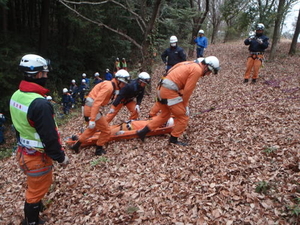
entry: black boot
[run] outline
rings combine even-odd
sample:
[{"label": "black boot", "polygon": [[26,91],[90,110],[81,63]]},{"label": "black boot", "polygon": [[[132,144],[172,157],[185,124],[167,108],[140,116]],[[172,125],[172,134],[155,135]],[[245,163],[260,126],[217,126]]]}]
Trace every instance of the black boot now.
[{"label": "black boot", "polygon": [[255,84],[256,83],[256,79],[252,79],[252,82],[250,83]]},{"label": "black boot", "polygon": [[44,205],[42,201],[40,201],[39,204],[39,208],[40,212],[42,212],[46,210],[46,206]]},{"label": "black boot", "polygon": [[79,153],[79,148],[81,144],[80,140],[79,142],[78,140],[74,145],[69,148],[75,151],[75,153]]},{"label": "black boot", "polygon": [[35,225],[44,224],[45,222],[39,219],[40,206],[40,202],[36,203],[29,203],[25,202],[24,209],[25,216],[25,220],[23,220],[22,225]]},{"label": "black boot", "polygon": [[189,144],[182,142],[178,141],[178,137],[175,137],[171,135],[170,140],[169,138],[169,142],[174,144],[183,146],[187,146]]},{"label": "black boot", "polygon": [[106,152],[103,148],[103,146],[96,146],[95,156],[96,155],[101,155],[106,154]]},{"label": "black boot", "polygon": [[142,130],[138,130],[137,133],[138,137],[144,142],[144,140],[148,132],[149,133],[151,130],[147,127],[149,126],[145,126]]},{"label": "black boot", "polygon": [[244,79],[244,82],[242,83],[248,83],[249,79]]}]

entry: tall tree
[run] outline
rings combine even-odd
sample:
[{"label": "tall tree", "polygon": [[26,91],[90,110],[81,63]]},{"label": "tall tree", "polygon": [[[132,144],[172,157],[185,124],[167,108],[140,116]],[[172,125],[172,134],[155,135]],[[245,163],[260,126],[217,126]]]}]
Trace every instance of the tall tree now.
[{"label": "tall tree", "polygon": [[280,27],[282,23],[284,11],[285,5],[286,0],[279,0],[279,3],[277,11],[277,15],[275,21],[274,31],[273,36],[273,40],[270,54],[269,59],[272,60],[274,59],[276,52],[278,42],[280,38],[280,31],[281,31]]},{"label": "tall tree", "polygon": [[282,27],[284,19],[287,14],[288,10],[296,1],[294,0],[279,0],[279,2],[275,20],[275,22],[273,36],[272,40],[273,39],[270,56],[270,60],[273,60],[275,56],[277,48],[278,43],[280,39]]},{"label": "tall tree", "polygon": [[[102,27],[116,34],[125,39],[135,46],[139,51],[141,61],[142,69],[145,69],[147,66],[148,72],[151,67],[148,60],[153,54],[150,47],[152,39],[151,36],[155,34],[155,28],[159,14],[162,0],[155,0],[151,5],[149,1],[135,2],[124,2],[112,0],[108,1],[90,2],[78,2],[72,1],[60,0],[58,1],[83,19],[100,27]],[[122,23],[123,27],[118,23],[111,23],[111,21],[107,21],[110,23],[105,23],[105,18],[97,17],[92,18],[87,14],[79,10],[80,6],[87,5],[91,6],[91,5],[95,8],[100,12],[101,8],[105,6],[105,4],[112,4],[114,8],[118,8],[118,16],[125,18],[126,21]],[[128,26],[135,26],[135,31],[131,33],[128,32]],[[140,28],[138,33],[137,28]]]},{"label": "tall tree", "polygon": [[253,6],[248,3],[247,1],[239,0],[230,0],[228,1],[224,1],[224,3],[220,8],[222,14],[222,18],[226,24],[227,28],[225,29],[224,42],[226,42],[232,39],[243,32],[244,30],[248,28],[249,24],[253,21],[254,16],[253,15]]},{"label": "tall tree", "polygon": [[48,38],[49,20],[50,1],[51,0],[43,0],[42,3],[41,17],[40,20],[41,20],[40,24],[40,30],[39,47],[39,51],[41,55],[46,56],[46,55],[48,48]]},{"label": "tall tree", "polygon": [[296,52],[298,38],[300,31],[300,9],[299,12],[298,16],[295,30],[292,41],[289,52],[289,55],[294,55]]},{"label": "tall tree", "polygon": [[[202,0],[204,1],[199,0],[193,1],[195,0],[190,0],[190,8],[195,10],[197,12],[193,18],[192,17],[192,22],[193,26],[192,31],[191,31],[193,35],[198,35],[198,32],[200,28],[205,29],[203,26],[203,24],[209,12],[210,7],[209,2],[209,0]],[[195,43],[194,42],[194,36],[192,36],[190,42],[191,46],[188,51],[188,55],[189,57],[193,57]]]},{"label": "tall tree", "polygon": [[211,18],[212,28],[211,42],[212,44],[215,43],[215,40],[217,36],[220,24],[221,24],[222,19],[222,15],[220,11],[220,6],[224,4],[224,0],[212,0],[210,8],[211,8]]}]

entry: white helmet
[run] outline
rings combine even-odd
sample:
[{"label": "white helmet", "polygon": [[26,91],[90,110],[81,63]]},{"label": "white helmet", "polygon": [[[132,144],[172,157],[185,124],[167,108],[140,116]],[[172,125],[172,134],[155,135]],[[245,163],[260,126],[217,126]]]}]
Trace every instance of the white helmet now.
[{"label": "white helmet", "polygon": [[120,81],[124,83],[128,83],[130,81],[130,77],[129,73],[125,70],[123,69],[121,69],[117,71],[115,75],[115,78]]},{"label": "white helmet", "polygon": [[220,69],[219,65],[219,61],[217,57],[213,56],[208,56],[210,57],[206,57],[202,62],[203,63],[207,65],[208,65],[208,69],[212,71],[215,74],[217,74]]},{"label": "white helmet", "polygon": [[95,77],[100,75],[99,74],[97,71],[94,75]]},{"label": "white helmet", "polygon": [[86,80],[84,79],[83,78],[81,82],[83,83],[86,83]]},{"label": "white helmet", "polygon": [[42,57],[38,55],[32,54],[28,54],[23,56],[20,62],[19,67],[20,70],[28,74],[35,74],[40,71],[43,71],[48,72],[49,70],[50,65],[50,61],[45,59]]},{"label": "white helmet", "polygon": [[194,62],[201,63],[204,59],[204,57],[200,57],[199,59],[198,57],[195,61],[194,59]]},{"label": "white helmet", "polygon": [[52,97],[51,96],[47,96],[46,98],[48,101],[52,100]]},{"label": "white helmet", "polygon": [[76,83],[76,81],[74,79],[70,82],[75,83]]},{"label": "white helmet", "polygon": [[200,29],[198,33],[200,34],[204,34],[204,30]]},{"label": "white helmet", "polygon": [[170,44],[175,43],[179,42],[178,41],[177,37],[175,36],[171,36],[170,39]]},{"label": "white helmet", "polygon": [[82,77],[86,77],[86,73],[84,73],[83,72]]},{"label": "white helmet", "polygon": [[174,119],[171,117],[170,117],[166,124],[166,127],[170,127],[174,125]]},{"label": "white helmet", "polygon": [[68,89],[67,88],[63,88],[63,93],[67,93],[68,91]]},{"label": "white helmet", "polygon": [[150,82],[150,75],[146,72],[142,72],[138,75],[138,79],[144,83],[149,84]]},{"label": "white helmet", "polygon": [[256,27],[256,30],[264,30],[265,28],[264,24],[260,23],[258,23]]},{"label": "white helmet", "polygon": [[250,31],[249,34],[249,38],[254,38],[255,36],[255,32],[254,31]]},{"label": "white helmet", "polygon": [[107,74],[109,71],[109,69],[106,69]]}]

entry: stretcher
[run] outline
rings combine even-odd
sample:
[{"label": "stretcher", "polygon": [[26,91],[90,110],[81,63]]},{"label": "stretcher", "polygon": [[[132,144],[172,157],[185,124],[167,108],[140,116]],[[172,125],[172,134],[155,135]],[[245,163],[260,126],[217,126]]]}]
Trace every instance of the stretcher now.
[{"label": "stretcher", "polygon": [[[116,125],[114,125],[110,126],[111,130],[111,136],[109,141],[113,141],[138,138],[137,134],[136,133],[137,131],[143,128],[148,124],[150,120],[130,120],[123,123]],[[154,136],[166,134],[171,132],[174,126],[174,119],[170,118],[164,125],[148,133],[147,136]],[[101,135],[101,132],[99,131],[85,141],[81,144],[82,147],[87,146],[96,145],[99,135]],[[65,141],[66,145],[71,146],[78,140],[78,135],[73,135]]]}]

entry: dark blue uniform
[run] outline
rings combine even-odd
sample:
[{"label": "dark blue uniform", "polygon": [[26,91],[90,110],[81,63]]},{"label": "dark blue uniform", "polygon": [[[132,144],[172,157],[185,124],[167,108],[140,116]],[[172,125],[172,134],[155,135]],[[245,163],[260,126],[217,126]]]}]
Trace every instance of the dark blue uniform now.
[{"label": "dark blue uniform", "polygon": [[133,80],[123,88],[120,91],[118,95],[114,101],[113,104],[115,107],[121,103],[122,103],[125,105],[129,102],[134,100],[135,97],[136,99],[136,104],[139,105],[140,105],[144,96],[144,93],[145,87],[140,86],[137,78],[134,80]]},{"label": "dark blue uniform", "polygon": [[167,62],[167,70],[168,70],[173,66],[178,63],[184,61],[186,61],[186,55],[184,51],[181,47],[177,46],[173,47],[171,46],[165,50],[162,54],[161,57],[163,61],[166,65]]}]

